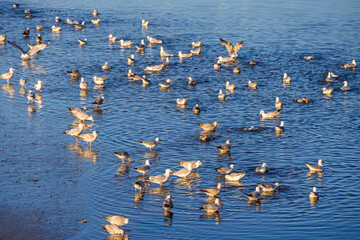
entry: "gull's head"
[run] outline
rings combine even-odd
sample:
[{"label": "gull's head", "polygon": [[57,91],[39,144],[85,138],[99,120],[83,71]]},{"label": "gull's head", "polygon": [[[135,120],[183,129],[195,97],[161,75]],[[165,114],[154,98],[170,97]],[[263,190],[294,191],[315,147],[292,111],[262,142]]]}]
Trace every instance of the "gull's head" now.
[{"label": "gull's head", "polygon": [[165,173],[168,174],[172,173],[174,172],[169,169],[166,169]]},{"label": "gull's head", "polygon": [[318,160],[318,165],[323,166],[321,165],[325,162],[321,159]]},{"label": "gull's head", "polygon": [[113,36],[114,35],[110,34],[109,33],[108,38],[112,38]]},{"label": "gull's head", "polygon": [[150,165],[150,160],[146,160],[145,163],[145,165]]},{"label": "gull's head", "polygon": [[132,59],[136,58],[135,57],[134,54],[131,54],[130,57]]},{"label": "gull's head", "polygon": [[313,192],[316,193],[317,192],[317,188],[315,187],[313,187]]},{"label": "gull's head", "polygon": [[284,127],[284,121],[281,121],[280,126],[283,127]]},{"label": "gull's head", "polygon": [[276,96],[276,102],[279,102],[280,101],[278,96],[277,98]]},{"label": "gull's head", "polygon": [[230,145],[232,143],[230,142],[232,141],[228,140],[227,139],[226,144]]},{"label": "gull's head", "polygon": [[10,67],[10,72],[15,71],[17,69],[11,68]]},{"label": "gull's head", "polygon": [[[87,119],[89,120],[93,122],[94,122],[94,120],[93,116],[91,116]],[[96,132],[96,131],[95,130],[95,132]]]},{"label": "gull's head", "polygon": [[280,187],[280,185],[277,181],[275,184],[275,186]]},{"label": "gull's head", "polygon": [[96,79],[98,77],[94,76],[93,79]]},{"label": "gull's head", "polygon": [[284,78],[288,77],[287,76],[287,73],[284,73]]},{"label": "gull's head", "polygon": [[147,36],[147,40],[151,39],[150,38],[150,36]]},{"label": "gull's head", "polygon": [[235,167],[233,163],[232,165],[231,163],[230,168],[234,168]]},{"label": "gull's head", "polygon": [[217,188],[220,189],[223,185],[220,183],[218,183]]},{"label": "gull's head", "polygon": [[347,86],[347,81],[345,81],[343,82],[344,86]]},{"label": "gull's head", "polygon": [[260,192],[260,187],[258,185],[255,190],[256,192]]},{"label": "gull's head", "polygon": [[262,167],[265,168],[266,166],[270,166],[268,164],[264,163],[263,162]]},{"label": "gull's head", "polygon": [[222,90],[220,88],[219,93],[220,94],[222,94]]},{"label": "gull's head", "polygon": [[160,138],[158,137],[154,140],[157,142],[161,141],[160,140]]},{"label": "gull's head", "polygon": [[196,164],[198,166],[203,165],[201,161],[197,161]]},{"label": "gull's head", "polygon": [[215,199],[215,204],[219,205],[220,203],[220,199],[218,198]]},{"label": "gull's head", "polygon": [[220,125],[220,123],[216,121],[214,123],[215,127],[216,126]]},{"label": "gull's head", "polygon": [[145,42],[142,38],[141,43],[143,45],[145,45]]},{"label": "gull's head", "polygon": [[180,50],[178,53],[179,57],[182,53]]},{"label": "gull's head", "polygon": [[264,110],[261,110],[259,114],[260,115],[261,115],[265,114]]},{"label": "gull's head", "polygon": [[174,80],[170,79],[167,79],[166,82],[170,83],[170,82]]},{"label": "gull's head", "polygon": [[356,63],[355,59],[351,62],[356,65]]}]

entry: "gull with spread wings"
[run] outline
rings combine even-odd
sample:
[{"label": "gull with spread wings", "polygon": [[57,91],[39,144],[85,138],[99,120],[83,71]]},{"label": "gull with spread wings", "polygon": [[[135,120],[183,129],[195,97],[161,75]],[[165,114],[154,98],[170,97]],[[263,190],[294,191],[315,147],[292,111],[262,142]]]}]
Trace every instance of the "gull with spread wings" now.
[{"label": "gull with spread wings", "polygon": [[235,47],[230,43],[220,38],[221,43],[225,46],[229,53],[230,57],[235,58],[239,55],[237,53],[243,45],[243,41],[235,44]]},{"label": "gull with spread wings", "polygon": [[13,47],[17,49],[22,53],[21,56],[21,60],[27,60],[31,58],[31,57],[47,47],[50,43],[51,42],[40,44],[30,47],[30,49],[26,52],[19,46],[16,43],[8,41],[9,44],[13,46]]}]

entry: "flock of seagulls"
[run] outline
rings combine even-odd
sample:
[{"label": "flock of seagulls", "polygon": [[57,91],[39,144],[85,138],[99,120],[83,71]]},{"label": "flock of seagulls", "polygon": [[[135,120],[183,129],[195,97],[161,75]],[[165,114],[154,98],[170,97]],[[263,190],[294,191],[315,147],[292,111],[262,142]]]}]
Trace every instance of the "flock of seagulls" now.
[{"label": "flock of seagulls", "polygon": [[[145,164],[133,169],[144,176],[144,181],[137,180],[134,184],[135,192],[139,189],[143,193],[149,182],[163,186],[169,179],[171,175],[181,178],[188,178],[194,170],[202,165],[201,161],[179,161],[178,163],[182,168],[174,172],[167,168],[163,174],[146,176],[151,170],[151,160],[146,160]],[[89,115],[86,108],[69,108],[69,113],[78,119],[79,124],[63,133],[76,138],[76,145],[79,139],[88,143],[90,148],[92,143],[96,141],[99,131],[84,133],[88,127],[87,121],[94,122],[94,118]],[[160,46],[160,58],[166,58],[165,62],[157,65],[144,67],[144,71],[148,73],[161,72],[164,67],[169,66],[169,57],[190,58],[194,55],[199,55],[202,47],[202,41],[190,43],[192,47],[197,48],[188,53],[179,51],[177,55],[165,51],[164,46]],[[228,57],[219,56],[214,66],[215,70],[221,69],[221,64],[236,64],[239,50],[243,47],[243,42],[239,42],[234,45],[220,38],[220,43],[225,46],[228,52]],[[7,41],[12,46],[21,52],[20,59],[25,61],[30,59],[41,51],[48,47],[50,43],[43,43],[40,32],[36,38],[37,44],[33,45],[28,44],[29,49],[25,51],[13,41]],[[217,186],[198,190],[215,199],[212,203],[203,206],[199,208],[209,213],[216,213],[222,208],[218,197],[224,184],[218,183]],[[245,193],[249,201],[259,203],[263,193],[270,194],[281,190],[280,183],[265,183],[257,185],[253,192]],[[102,217],[111,224],[101,226],[112,235],[124,235],[124,230],[119,227],[129,223],[129,219],[120,215]],[[238,181],[245,176],[245,172],[233,172],[235,164],[214,169],[228,181]],[[196,123],[199,127],[203,129],[205,134],[200,134],[199,141],[212,141],[205,133],[214,132],[220,123],[215,121],[211,123]],[[276,111],[270,112],[260,111],[261,119],[276,119],[283,109],[283,104],[277,96],[275,102]],[[32,104],[36,97],[35,92],[42,92],[42,82],[40,79],[34,86],[34,91],[30,90],[27,95],[28,104]],[[84,90],[88,88],[88,84],[77,69],[67,71],[75,79],[81,78],[79,87]],[[153,140],[142,141],[138,142],[152,152],[160,142],[160,138],[158,137]],[[146,79],[146,75],[140,76],[130,70],[127,75],[132,81],[141,81],[145,86],[151,82]],[[317,166],[305,162],[311,173],[323,173],[323,160],[319,159]],[[164,200],[162,206],[166,211],[170,211],[174,206],[172,197],[169,193]],[[228,154],[231,149],[231,140],[226,140],[225,144],[217,146],[221,154]],[[121,159],[123,164],[127,161],[132,162],[129,152],[115,152],[114,155]],[[0,78],[7,80],[7,84],[14,75],[15,68],[10,67],[8,72],[1,74]],[[268,164],[264,163],[255,169],[255,173],[265,175],[268,171]],[[315,186],[309,196],[311,203],[320,199]],[[93,80],[95,84],[102,86],[106,83],[107,78],[94,76]],[[160,45],[165,42],[147,35],[148,44]],[[84,28],[85,22],[81,23],[67,19],[66,24],[73,25],[78,29]],[[132,45],[134,41],[119,39],[120,47],[126,48]],[[333,73],[329,72],[325,81],[330,83],[335,82],[338,76]],[[173,80],[168,79],[164,82],[158,83],[161,88],[169,89]],[[102,96],[93,101],[94,106],[101,106],[107,99]],[[275,133],[285,132],[284,121],[281,121],[280,125],[275,127]],[[291,84],[292,78],[285,72],[282,79],[285,84]],[[340,66],[343,68],[356,68],[356,61],[354,60],[349,63]],[[227,81],[224,89],[232,91],[236,88],[236,84],[231,84]],[[322,88],[322,93],[331,96],[334,88]],[[293,99],[296,102],[310,104],[310,98]],[[144,51],[145,43],[142,39],[140,44],[136,45],[137,51]],[[226,101],[226,95],[219,89],[218,100]],[[179,105],[186,105],[187,98],[180,98],[175,101]],[[258,84],[249,80],[248,87],[252,89],[258,89]],[[132,54],[127,61],[130,66],[136,63],[135,58]],[[346,80],[340,90],[345,91],[351,90]],[[114,43],[117,41],[117,37],[110,34],[107,41]],[[199,114],[201,110],[198,103],[192,109],[195,114]],[[149,28],[149,21],[142,20],[141,24],[142,28]],[[106,72],[111,69],[107,62],[100,68]],[[197,83],[192,77],[188,77],[188,84],[193,86]],[[62,27],[53,25],[51,31],[60,32]],[[87,45],[87,38],[78,40],[80,45]],[[100,25],[100,18],[91,20],[93,24]],[[256,131],[258,127],[243,128],[247,131]],[[304,60],[313,60],[315,56],[304,56]],[[24,32],[23,36],[29,36],[30,31],[28,27]],[[20,85],[25,86],[27,81],[21,77]],[[0,42],[6,41],[6,35],[0,35]],[[99,14],[95,9],[91,14],[96,18]],[[240,69],[234,67],[234,73],[241,73]],[[56,17],[54,22],[61,23],[61,19]],[[30,16],[31,11],[27,9],[25,13]],[[42,31],[41,23],[36,29]],[[251,61],[250,65],[256,65],[256,61]],[[19,7],[18,2],[12,7]]]}]

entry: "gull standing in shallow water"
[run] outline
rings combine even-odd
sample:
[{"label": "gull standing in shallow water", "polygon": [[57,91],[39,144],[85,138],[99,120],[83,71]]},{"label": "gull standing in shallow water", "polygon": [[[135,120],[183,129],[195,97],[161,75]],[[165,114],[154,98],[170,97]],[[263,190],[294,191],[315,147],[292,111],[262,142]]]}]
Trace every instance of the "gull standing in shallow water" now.
[{"label": "gull standing in shallow water", "polygon": [[108,100],[103,96],[101,97],[100,97],[94,100],[93,104],[96,105],[100,106],[101,105],[102,105],[105,100]]},{"label": "gull standing in shallow water", "polygon": [[228,153],[230,151],[231,145],[230,147],[231,142],[232,141],[228,140],[227,139],[226,144],[224,144],[217,146],[217,147],[221,154],[222,153]]},{"label": "gull standing in shallow water", "polygon": [[95,141],[96,140],[98,136],[97,131],[93,131],[92,133],[88,133],[77,136],[75,137],[77,138],[84,141],[88,143],[90,143],[90,149],[91,147],[91,143]]},{"label": "gull standing in shallow water", "polygon": [[216,198],[214,203],[208,204],[201,207],[199,208],[202,210],[204,210],[208,212],[209,213],[213,213],[218,211],[220,207],[220,199],[218,198]]},{"label": "gull standing in shallow water", "polygon": [[184,177],[185,178],[191,174],[193,169],[193,164],[190,162],[188,162],[185,168],[182,169],[173,173],[173,175],[180,177]]},{"label": "gull standing in shallow water", "polygon": [[80,88],[84,90],[88,88],[88,84],[85,82],[84,78],[81,78],[80,87]]},{"label": "gull standing in shallow water", "polygon": [[162,206],[165,210],[169,210],[173,208],[174,205],[173,204],[172,198],[170,194],[169,195],[168,194],[163,202]]},{"label": "gull standing in shallow water", "polygon": [[134,168],[134,170],[140,172],[138,173],[142,173],[145,177],[145,174],[149,172],[150,170],[150,161],[148,160],[146,160],[145,165],[142,165],[137,168]]},{"label": "gull standing in shallow water", "polygon": [[245,172],[239,173],[234,173],[236,172],[225,175],[225,179],[229,181],[238,181],[243,177],[245,176]]},{"label": "gull standing in shallow water", "polygon": [[317,188],[315,187],[313,187],[313,191],[309,194],[309,197],[310,201],[314,202],[318,200],[319,198],[319,196],[317,192]]},{"label": "gull standing in shallow water", "polygon": [[265,163],[263,163],[261,167],[256,167],[255,172],[258,173],[263,173],[267,172],[266,166],[267,168],[269,165]]},{"label": "gull standing in shallow water", "polygon": [[209,196],[213,197],[217,196],[220,192],[221,188],[223,185],[220,183],[218,183],[217,187],[213,188],[204,189],[200,189],[198,190],[203,192]]},{"label": "gull standing in shallow water", "polygon": [[31,89],[28,93],[27,97],[28,101],[27,103],[29,106],[31,100],[32,104],[35,98],[35,95],[33,91],[32,93]]},{"label": "gull standing in shallow water", "polygon": [[247,194],[246,194],[250,201],[259,201],[261,196],[260,189],[260,188],[258,185],[255,190],[256,191],[251,192]]},{"label": "gull standing in shallow water", "polygon": [[0,74],[0,78],[6,79],[8,84],[9,82],[9,78],[10,80],[13,76],[15,68],[14,70],[14,68],[10,68],[9,70],[10,71],[1,75]]},{"label": "gull standing in shallow water", "polygon": [[235,166],[232,164],[228,167],[225,167],[215,168],[215,171],[216,169],[219,173],[223,174],[227,174],[231,173],[231,172]]},{"label": "gull standing in shallow water", "polygon": [[138,142],[151,150],[149,151],[152,152],[152,148],[155,148],[158,144],[160,140],[158,136],[157,138],[154,139],[156,140],[140,141]]},{"label": "gull standing in shallow water", "polygon": [[310,165],[309,163],[305,162],[310,171],[313,172],[319,173],[323,172],[323,162],[325,162],[321,159],[318,160],[318,165]]},{"label": "gull standing in shallow water", "polygon": [[101,225],[103,229],[104,229],[112,235],[116,235],[123,236],[124,234],[124,230],[120,229],[119,226],[118,226],[114,224],[110,224],[108,225]]},{"label": "gull standing in shallow water", "polygon": [[160,185],[161,186],[168,181],[169,177],[170,177],[170,173],[172,173],[172,172],[170,169],[166,169],[165,173],[160,175],[155,176],[151,176],[149,177],[149,181]]},{"label": "gull standing in shallow water", "polygon": [[215,121],[213,124],[205,123],[197,123],[197,126],[201,127],[203,130],[208,131],[215,131],[216,127],[221,124]]},{"label": "gull standing in shallow water", "polygon": [[130,156],[128,152],[122,151],[124,152],[115,152],[114,155],[121,159],[122,159],[123,163],[125,161],[123,160],[129,159],[127,160],[132,161]]},{"label": "gull standing in shallow water", "polygon": [[[75,137],[82,133],[84,129],[84,124],[82,123],[81,122],[78,126],[70,130],[62,132],[65,134],[67,134],[71,136],[75,136]],[[78,142],[78,138],[76,138],[76,145]]]}]

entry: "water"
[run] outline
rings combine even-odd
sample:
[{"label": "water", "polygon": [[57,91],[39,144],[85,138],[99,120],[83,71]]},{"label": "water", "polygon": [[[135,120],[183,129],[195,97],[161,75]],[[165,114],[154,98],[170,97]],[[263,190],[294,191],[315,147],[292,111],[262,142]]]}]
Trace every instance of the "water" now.
[{"label": "water", "polygon": [[[6,33],[8,41],[14,41],[24,48],[28,42],[34,43],[37,32],[35,28],[40,22],[44,26],[42,42],[52,42],[45,50],[28,62],[21,62],[19,52],[8,44],[0,46],[0,69],[3,74],[12,66],[17,70],[8,87],[2,79],[0,103],[1,142],[0,163],[1,174],[0,235],[5,239],[105,239],[110,237],[100,226],[107,223],[100,217],[116,214],[126,215],[131,221],[125,228],[127,237],[134,239],[226,239],[243,236],[260,238],[323,239],[356,238],[359,233],[359,191],[356,185],[359,181],[359,100],[359,70],[341,69],[339,65],[358,59],[360,34],[357,28],[360,22],[360,5],[358,1],[341,2],[331,1],[304,1],[224,1],[220,2],[164,1],[127,2],[123,1],[23,1],[18,9],[12,9],[12,2],[0,2],[0,34]],[[170,58],[171,66],[159,74],[150,74],[151,85],[143,88],[140,83],[131,83],[125,75],[129,68],[142,75],[145,67],[161,63],[158,46],[146,47],[145,55],[135,53],[135,49],[120,49],[118,43],[111,44],[106,40],[109,34],[138,43],[149,35],[164,40],[164,49],[174,54],[191,51],[191,41],[203,40],[202,55],[187,59]],[[200,160],[204,163],[188,181],[172,176],[162,189],[153,183],[140,200],[134,195],[133,183],[139,175],[133,168],[143,164],[147,158],[152,162],[150,175],[162,174],[167,167],[173,170],[181,169],[175,161]],[[83,141],[76,147],[74,138],[60,133],[70,128],[74,119],[67,111],[67,107],[78,107],[87,106],[96,120],[91,129],[101,131],[91,150]],[[234,66],[222,66],[222,70],[214,71],[213,65],[218,56],[227,56],[227,50],[220,44],[219,37],[233,43],[244,40],[244,46],[239,53],[240,74],[232,73]],[[225,185],[220,194],[222,207],[218,215],[208,217],[199,208],[207,197],[197,189],[216,186],[219,181]],[[252,192],[257,184],[277,181],[285,187],[282,192],[263,198],[258,206],[249,205],[244,192]],[[91,21],[93,8],[100,12],[101,26],[87,24],[85,30],[77,30],[60,22],[61,33],[52,33],[49,29],[54,23],[55,15],[65,19]],[[285,105],[280,117],[285,123],[285,134],[275,136],[274,129],[280,120],[259,121],[259,110],[273,111],[276,95]],[[29,91],[39,78],[43,81],[43,102],[29,106],[18,82],[21,77],[27,78]],[[227,183],[213,168],[232,164],[237,165],[236,172],[245,171],[246,175],[237,186]],[[198,139],[201,130],[195,123],[221,122],[211,142],[201,143]],[[122,162],[112,154],[116,151],[128,151],[135,161],[127,172],[116,173]],[[66,71],[75,68],[79,70],[90,86],[86,95],[79,91],[79,81],[72,81]],[[309,175],[304,160],[315,164],[320,157],[326,162],[324,175]],[[175,206],[172,217],[165,214],[161,206],[167,192],[172,194]],[[138,141],[159,137],[163,140],[151,155]],[[225,81],[238,84],[234,93],[228,92],[224,103],[217,99],[218,89],[225,89]],[[225,143],[228,138],[233,142],[230,156],[218,155],[217,145]],[[307,197],[313,186],[319,187],[320,200],[312,206]],[[93,75],[109,78],[104,89],[94,88]],[[330,84],[322,82],[329,70],[339,75],[339,82]],[[269,163],[269,174],[256,175],[253,170],[263,162]],[[102,95],[108,99],[99,110],[92,107],[92,100]],[[158,84],[169,78],[174,80],[170,91],[160,91]],[[320,89],[325,86],[335,88],[332,98],[322,95]],[[292,99],[309,96],[313,101],[308,105],[297,104]],[[186,110],[175,105],[176,98],[189,98]],[[292,77],[291,85],[283,85],[282,76],[285,71]],[[248,80],[259,82],[258,90],[249,90],[246,85]],[[106,60],[114,69],[105,73],[99,68]],[[346,93],[339,90],[345,79],[353,90]],[[32,8],[34,18],[25,20],[23,12],[27,8]],[[257,132],[244,132],[241,128],[254,125],[261,129]],[[186,82],[189,75],[199,83],[194,87],[189,87]],[[191,109],[198,102],[202,112],[195,117]],[[88,38],[88,45],[79,48],[77,38]],[[129,67],[126,60],[131,54],[135,54],[136,63]],[[149,30],[141,29],[141,19],[150,20]],[[22,39],[22,33],[26,27],[30,27],[30,39]],[[305,55],[314,55],[316,60],[306,61],[301,58]],[[249,66],[249,60],[259,61],[258,66]]]}]

